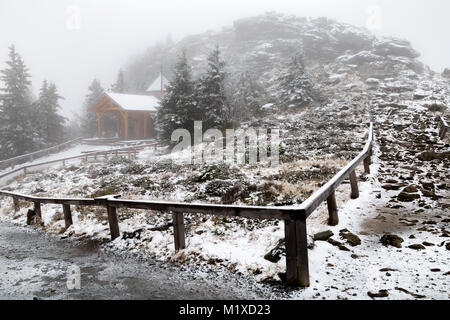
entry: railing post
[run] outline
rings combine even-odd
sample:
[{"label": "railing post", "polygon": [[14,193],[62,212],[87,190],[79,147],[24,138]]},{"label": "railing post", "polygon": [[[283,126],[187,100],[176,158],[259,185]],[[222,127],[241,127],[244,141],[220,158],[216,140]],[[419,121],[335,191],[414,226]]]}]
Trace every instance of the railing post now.
[{"label": "railing post", "polygon": [[338,225],[339,221],[337,205],[336,202],[335,191],[333,191],[329,196],[327,199],[327,204],[328,208],[329,218],[328,224],[331,226],[335,226]]},{"label": "railing post", "polygon": [[184,218],[183,213],[173,213],[173,223],[174,233],[175,251],[179,251],[180,250],[185,249],[185,231]]},{"label": "railing post", "polygon": [[306,287],[310,285],[309,274],[307,240],[306,219],[296,221],[292,220],[285,220],[285,235],[286,257],[286,267],[287,283],[290,285]]},{"label": "railing post", "polygon": [[445,139],[447,133],[447,129],[448,129],[441,120],[440,128],[439,132],[439,136],[441,140]]},{"label": "railing post", "polygon": [[42,223],[41,205],[41,203],[39,202],[34,202],[34,209],[36,217],[36,224],[38,224],[38,225]]},{"label": "railing post", "polygon": [[359,192],[357,178],[355,171],[352,171],[349,176],[351,188],[351,199],[355,199],[359,198]]},{"label": "railing post", "polygon": [[14,211],[17,212],[19,211],[19,201],[17,197],[13,197]]},{"label": "railing post", "polygon": [[111,240],[113,240],[119,237],[120,235],[119,225],[118,220],[116,208],[108,205],[106,207],[107,209],[109,225],[110,226]]},{"label": "railing post", "polygon": [[65,227],[66,229],[70,227],[73,223],[72,218],[70,205],[64,204],[63,205],[63,210],[65,223]]},{"label": "railing post", "polygon": [[370,174],[370,155],[369,155],[364,159],[363,164],[364,162],[364,170],[366,174]]}]

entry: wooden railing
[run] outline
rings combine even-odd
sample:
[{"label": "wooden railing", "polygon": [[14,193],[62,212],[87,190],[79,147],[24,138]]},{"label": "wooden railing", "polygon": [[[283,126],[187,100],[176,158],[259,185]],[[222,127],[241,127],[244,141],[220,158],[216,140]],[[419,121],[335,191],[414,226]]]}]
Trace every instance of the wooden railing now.
[{"label": "wooden railing", "polygon": [[38,223],[42,222],[41,211],[41,204],[59,204],[63,206],[65,224],[67,228],[72,224],[71,205],[84,206],[101,206],[107,209],[110,231],[112,240],[120,236],[117,208],[129,208],[159,211],[172,215],[173,220],[175,251],[186,248],[184,217],[184,213],[196,213],[221,216],[243,217],[253,219],[273,219],[284,220],[285,227],[286,265],[287,280],[290,285],[310,286],[309,273],[306,220],[323,201],[327,200],[329,216],[329,225],[338,225],[338,213],[335,195],[335,190],[347,177],[351,181],[351,198],[358,198],[359,194],[355,170],[363,161],[366,174],[370,172],[370,159],[373,141],[373,126],[371,122],[366,144],[362,152],[327,183],[302,204],[298,207],[289,206],[285,207],[272,207],[250,206],[206,204],[198,204],[139,200],[126,200],[120,199],[120,195],[112,195],[93,199],[57,198],[38,197],[0,190],[0,195],[13,197],[15,211],[19,208],[18,201],[19,199],[34,203],[34,212]]},{"label": "wooden railing", "polygon": [[52,153],[58,152],[67,148],[79,142],[85,138],[82,137],[75,139],[43,150],[42,150],[27,154],[8,159],[0,161],[0,170],[2,170],[11,167],[13,168],[17,165],[30,161],[34,160],[41,157],[50,155]]},{"label": "wooden railing", "polygon": [[441,117],[440,115],[439,120],[439,138],[443,140],[445,138],[450,127],[449,126],[442,115]]},{"label": "wooden railing", "polygon": [[120,148],[108,150],[85,153],[85,154],[69,157],[43,162],[22,166],[12,170],[6,172],[0,175],[0,185],[5,184],[8,180],[17,177],[15,176],[25,175],[28,173],[33,171],[33,168],[42,168],[51,164],[60,163],[65,167],[70,161],[79,159],[84,160],[86,163],[90,158],[94,160],[102,160],[100,159],[108,160],[112,156],[121,156],[126,155],[130,159],[134,157],[136,159],[138,151],[144,148],[149,147],[154,147],[156,151],[159,143],[152,143],[150,144],[145,144],[136,146]]}]

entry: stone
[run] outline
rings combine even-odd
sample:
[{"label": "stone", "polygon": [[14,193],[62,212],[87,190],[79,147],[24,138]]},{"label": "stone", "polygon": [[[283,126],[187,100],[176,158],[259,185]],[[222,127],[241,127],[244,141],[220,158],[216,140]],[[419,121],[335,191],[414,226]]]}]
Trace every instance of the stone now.
[{"label": "stone", "polygon": [[377,293],[373,293],[369,291],[368,293],[367,293],[369,297],[374,298],[381,298],[388,297],[389,295],[389,294],[388,290],[379,290],[379,292]]},{"label": "stone", "polygon": [[360,238],[356,235],[350,232],[346,229],[342,229],[339,234],[343,239],[347,240],[347,243],[354,247],[360,245],[361,243],[361,242]]},{"label": "stone", "polygon": [[335,234],[330,230],[326,230],[328,231],[325,231],[314,234],[313,239],[315,241],[326,241]]},{"label": "stone", "polygon": [[403,192],[408,193],[417,193],[418,191],[418,186],[416,185],[412,185],[405,187],[403,190]]},{"label": "stone", "polygon": [[450,152],[446,152],[442,153],[427,151],[429,152],[424,152],[418,155],[417,158],[422,161],[443,160],[446,159],[450,159]]},{"label": "stone", "polygon": [[435,246],[435,244],[428,242],[424,241],[422,244],[425,246]]},{"label": "stone", "polygon": [[140,239],[141,235],[141,233],[145,230],[143,229],[139,229],[132,232],[123,232],[122,235],[122,239]]},{"label": "stone", "polygon": [[405,241],[400,237],[396,235],[388,234],[387,235],[383,235],[381,239],[380,240],[381,243],[386,246],[393,246],[398,248],[402,248],[402,246],[401,244]]},{"label": "stone", "polygon": [[415,193],[401,192],[397,197],[398,200],[402,202],[411,202],[413,201],[421,198],[419,194]]},{"label": "stone", "polygon": [[34,210],[30,209],[29,209],[27,213],[27,225],[31,225],[35,223],[35,219],[36,215]]},{"label": "stone", "polygon": [[421,244],[415,244],[408,246],[408,248],[416,250],[424,250],[425,248],[425,246]]},{"label": "stone", "polygon": [[345,251],[350,251],[350,249],[348,249],[345,245],[340,242],[330,238],[329,240],[328,238],[328,242],[333,245],[339,248],[340,250]]},{"label": "stone", "polygon": [[399,184],[384,184],[386,185],[382,185],[382,188],[386,190],[393,190],[398,191],[403,186]]},{"label": "stone", "polygon": [[397,269],[387,268],[383,268],[378,271],[383,272],[391,272],[398,271]]},{"label": "stone", "polygon": [[442,75],[447,78],[450,79],[450,68],[445,68],[442,74]]},{"label": "stone", "polygon": [[280,239],[276,246],[271,250],[264,256],[264,259],[269,261],[273,263],[276,263],[281,260],[281,258],[284,253],[285,256],[285,241],[284,239]]},{"label": "stone", "polygon": [[430,191],[434,190],[435,188],[434,183],[432,182],[420,181],[421,186],[422,184],[423,189]]}]

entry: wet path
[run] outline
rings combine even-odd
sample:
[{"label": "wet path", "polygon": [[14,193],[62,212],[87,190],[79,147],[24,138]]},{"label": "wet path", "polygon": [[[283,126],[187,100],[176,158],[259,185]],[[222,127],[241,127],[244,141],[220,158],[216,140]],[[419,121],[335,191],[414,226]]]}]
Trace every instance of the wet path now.
[{"label": "wet path", "polygon": [[[205,270],[192,270],[192,267],[170,265],[151,260],[140,260],[111,253],[105,252],[94,242],[79,242],[64,240],[47,235],[38,230],[19,226],[6,222],[0,222],[0,299],[246,299],[269,298],[266,289],[246,278],[237,276],[226,271],[216,272]],[[73,265],[79,266],[81,273],[81,290],[68,290],[67,286],[68,268]]]}]

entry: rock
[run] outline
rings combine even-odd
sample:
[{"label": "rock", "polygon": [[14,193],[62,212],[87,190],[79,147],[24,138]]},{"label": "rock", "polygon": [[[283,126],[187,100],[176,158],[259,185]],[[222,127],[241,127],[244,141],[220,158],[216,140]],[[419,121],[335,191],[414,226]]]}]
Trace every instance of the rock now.
[{"label": "rock", "polygon": [[381,298],[388,297],[389,295],[389,294],[388,290],[379,290],[379,292],[377,293],[373,293],[369,291],[368,293],[367,293],[369,297],[374,298]]},{"label": "rock", "polygon": [[442,75],[447,78],[450,79],[450,68],[445,68],[442,74]]},{"label": "rock", "polygon": [[328,242],[333,245],[338,247],[340,250],[345,251],[350,251],[350,249],[348,249],[345,245],[340,242],[330,238],[329,240],[328,238]]},{"label": "rock", "polygon": [[410,42],[404,40],[391,38],[385,38],[387,39],[382,39],[375,44],[375,53],[384,56],[388,55],[405,57],[413,59],[417,58],[421,55],[417,51],[412,48]]},{"label": "rock", "polygon": [[429,270],[432,272],[439,272],[442,270],[438,268],[434,268]]},{"label": "rock", "polygon": [[401,243],[405,241],[400,237],[396,235],[388,234],[387,235],[383,235],[381,239],[380,240],[381,243],[386,246],[393,246],[398,248],[402,248],[402,247]]},{"label": "rock", "polygon": [[416,185],[411,185],[409,186],[404,188],[403,191],[403,192],[408,193],[417,193],[418,191],[418,186]]},{"label": "rock", "polygon": [[416,294],[405,289],[399,287],[395,287],[396,290],[403,292],[412,296],[415,298],[426,298],[426,296],[418,294]]},{"label": "rock", "polygon": [[378,271],[383,272],[389,272],[398,271],[397,269],[387,268],[383,268]]},{"label": "rock", "polygon": [[434,183],[432,182],[420,181],[421,186],[422,184],[423,189],[430,191],[434,190],[435,188]]},{"label": "rock", "polygon": [[326,230],[328,231],[325,231],[314,234],[313,239],[315,241],[326,241],[335,234],[330,230]]},{"label": "rock", "polygon": [[420,199],[420,195],[416,193],[401,192],[397,197],[398,200],[402,202],[411,202],[415,200]]},{"label": "rock", "polygon": [[149,230],[152,231],[158,231],[162,232],[167,230],[171,228],[172,226],[173,228],[173,223],[169,223],[167,224],[155,227],[150,228]]},{"label": "rock", "polygon": [[425,246],[435,246],[435,244],[428,242],[424,241],[422,244]]},{"label": "rock", "polygon": [[31,225],[35,223],[35,219],[36,215],[34,210],[30,209],[29,209],[27,213],[27,225]]},{"label": "rock", "polygon": [[399,189],[403,186],[399,184],[384,184],[386,185],[382,185],[382,188],[386,190],[396,190],[394,191],[401,190]]},{"label": "rock", "polygon": [[446,249],[449,250],[450,250],[450,243],[449,241],[446,245]]},{"label": "rock", "polygon": [[425,246],[421,244],[415,244],[408,246],[408,248],[416,250],[424,250],[425,248]]},{"label": "rock", "polygon": [[122,239],[140,239],[141,235],[141,234],[143,231],[143,229],[139,229],[132,232],[123,232],[122,235]]},{"label": "rock", "polygon": [[280,239],[276,246],[271,250],[264,256],[264,259],[269,261],[273,263],[276,263],[281,260],[282,255],[285,255],[285,241],[284,239]]},{"label": "rock", "polygon": [[418,155],[417,158],[418,159],[422,161],[442,160],[446,159],[450,159],[450,152],[446,152],[442,153],[427,151],[429,152],[424,152]]},{"label": "rock", "polygon": [[360,245],[361,243],[361,241],[359,237],[354,234],[350,232],[346,229],[342,229],[339,234],[342,238],[347,240],[347,243],[354,247]]}]

